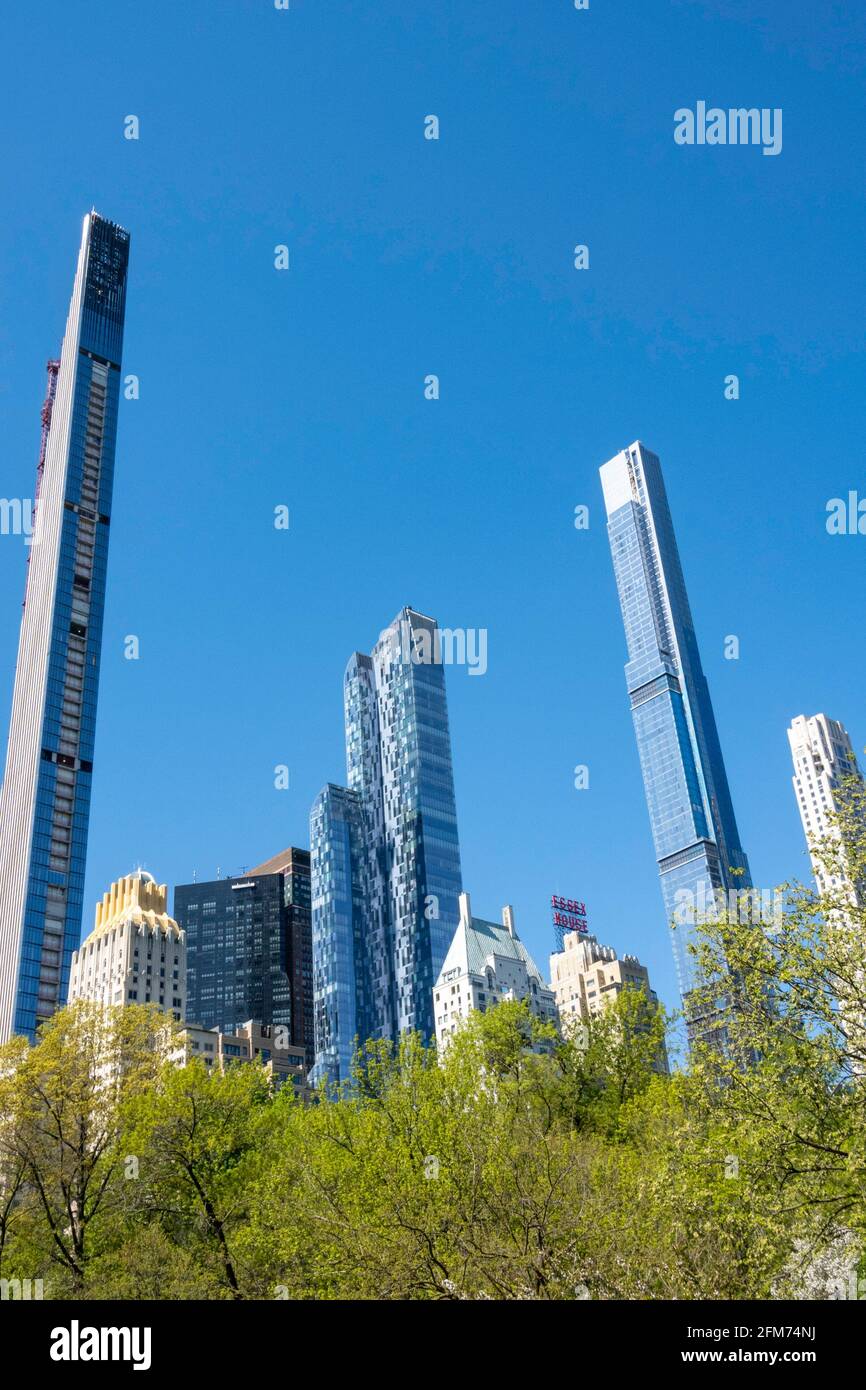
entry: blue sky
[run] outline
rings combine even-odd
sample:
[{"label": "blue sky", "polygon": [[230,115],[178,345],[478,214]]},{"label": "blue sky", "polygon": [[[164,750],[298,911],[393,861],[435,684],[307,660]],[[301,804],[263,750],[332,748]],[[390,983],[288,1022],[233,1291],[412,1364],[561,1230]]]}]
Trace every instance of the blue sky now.
[{"label": "blue sky", "polygon": [[[287,13],[262,0],[70,6],[52,0],[4,18],[0,351],[1,494],[32,496],[46,358],[60,346],[83,214],[92,206],[132,230],[125,369],[141,377],[141,399],[121,405],[85,914],[111,880],[140,862],[170,884],[234,872],[308,836],[308,805],[325,780],[344,780],[341,675],[351,650],[367,650],[404,602],[437,616],[443,625],[489,630],[488,674],[447,673],[465,884],[483,917],[513,902],[519,931],[546,969],[550,893],[583,898],[600,939],[641,955],[664,999],[675,1003],[675,985],[623,675],[625,649],[604,524],[598,466],[636,437],[660,454],[744,846],[760,886],[807,872],[784,731],[792,715],[823,710],[846,723],[858,751],[866,741],[862,623],[866,537],[826,535],[826,501],[866,487],[862,457],[866,14],[809,0],[595,0],[581,13],[568,1],[293,0]],[[696,104],[783,108],[783,152],[675,145],[673,111]],[[0,536],[0,720],[9,714],[26,553],[20,537]],[[590,246],[590,271],[573,269],[574,244]],[[273,269],[275,244],[290,246],[291,270]],[[740,636],[740,661],[723,660],[725,635]],[[425,115],[439,115],[440,141],[423,139]],[[441,399],[424,400],[426,374],[440,375]],[[140,637],[141,660],[124,660],[124,636]],[[272,527],[277,504],[291,508],[289,532]],[[289,765],[290,789],[274,790],[274,765]],[[572,527],[578,503],[591,507],[588,532]],[[589,790],[573,789],[574,765],[589,766]],[[140,117],[140,140],[122,138],[126,115]],[[741,377],[740,400],[723,398],[728,373]]]}]

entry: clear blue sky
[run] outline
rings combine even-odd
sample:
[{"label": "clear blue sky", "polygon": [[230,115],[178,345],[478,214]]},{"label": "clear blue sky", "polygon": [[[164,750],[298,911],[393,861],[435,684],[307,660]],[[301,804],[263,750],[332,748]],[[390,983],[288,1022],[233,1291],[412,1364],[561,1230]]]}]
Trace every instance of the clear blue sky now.
[{"label": "clear blue sky", "polygon": [[[308,805],[325,780],[344,780],[341,674],[352,649],[367,650],[401,605],[411,603],[448,625],[489,629],[489,674],[447,673],[465,883],[482,917],[514,903],[519,931],[546,969],[550,892],[584,898],[599,937],[642,957],[664,999],[676,1002],[673,973],[623,675],[625,649],[604,524],[598,465],[638,436],[661,456],[744,846],[759,885],[807,872],[784,731],[792,715],[823,710],[847,724],[858,751],[865,742],[863,616],[866,537],[828,537],[826,500],[866,486],[863,458],[865,13],[836,0],[596,0],[582,13],[568,0],[293,0],[286,14],[266,0],[153,0],[99,7],[50,1],[7,13],[3,22],[0,409],[3,496],[32,496],[45,362],[61,341],[82,216],[92,206],[132,230],[125,369],[141,376],[141,400],[121,405],[85,915],[109,882],[139,862],[170,884],[238,870],[308,837]],[[754,148],[680,148],[673,141],[673,112],[697,103],[783,108],[784,146],[775,159]],[[0,716],[5,739],[24,580],[24,545],[0,536]],[[574,244],[590,245],[590,271],[572,269]],[[273,270],[275,244],[290,245],[291,270]],[[441,376],[441,400],[424,401],[425,374]],[[575,504],[590,505],[590,531],[573,530]],[[290,507],[291,531],[273,530],[273,508]],[[741,400],[724,400],[726,374],[741,376]],[[739,635],[741,660],[723,660],[723,638]],[[426,114],[441,119],[439,143],[422,138]],[[590,790],[572,789],[576,763],[589,765]],[[127,633],[140,636],[141,660],[123,659]],[[290,766],[290,790],[273,789],[276,763]],[[139,115],[140,141],[123,139],[125,115]]]}]

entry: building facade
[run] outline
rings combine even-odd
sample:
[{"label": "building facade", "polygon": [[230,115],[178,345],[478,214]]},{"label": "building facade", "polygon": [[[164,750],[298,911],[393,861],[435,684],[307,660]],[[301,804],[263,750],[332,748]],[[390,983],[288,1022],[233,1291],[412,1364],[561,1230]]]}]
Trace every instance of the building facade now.
[{"label": "building facade", "polygon": [[839,834],[832,819],[840,810],[839,794],[846,779],[853,778],[862,784],[863,779],[848,733],[842,724],[820,713],[808,718],[802,715],[794,718],[787,732],[794,767],[793,786],[816,880],[821,891],[829,892],[843,886],[843,876],[822,863],[816,849],[819,844]]},{"label": "building facade", "polygon": [[356,1039],[395,1039],[403,1032],[417,1030],[429,1042],[435,1035],[431,993],[458,921],[457,901],[462,885],[446,692],[438,626],[436,620],[405,607],[381,635],[371,654],[354,653],[343,677],[348,787],[329,784],[316,799],[311,812],[311,842],[317,1074],[336,1082],[346,1079]]},{"label": "building facade", "polygon": [[499,924],[472,917],[470,895],[461,892],[459,899],[459,922],[433,990],[433,1001],[437,1047],[443,1049],[462,1021],[475,1011],[485,1012],[506,1000],[524,1000],[533,1014],[544,1022],[558,1023],[556,999],[515,930],[513,908],[503,907],[503,923]]},{"label": "building facade", "polygon": [[283,877],[283,899],[285,912],[286,958],[292,1000],[291,1045],[304,1049],[308,1070],[312,1068],[315,1059],[314,1029],[310,854],[308,850],[290,847],[248,872],[247,877],[255,878],[277,873]]},{"label": "building facade", "polygon": [[72,955],[80,941],[112,492],[129,246],[129,233],[93,212],[86,217],[56,383],[43,414],[44,437],[14,689],[4,783],[0,803],[0,1042],[17,1032],[33,1039],[37,1026],[65,1001]]},{"label": "building facade", "polygon": [[233,1034],[192,1024],[187,1024],[172,1055],[175,1062],[180,1065],[200,1057],[208,1071],[224,1073],[229,1066],[239,1063],[259,1062],[264,1066],[274,1091],[288,1083],[302,1101],[307,1099],[305,1049],[284,1043],[279,1029],[248,1019]]},{"label": "building facade", "polygon": [[563,937],[563,949],[550,955],[551,985],[555,995],[558,1010],[564,1026],[572,1020],[584,1021],[603,1007],[607,1001],[629,986],[644,991],[650,1004],[657,1005],[657,996],[651,988],[647,970],[634,955],[625,955],[620,959],[613,947],[600,944],[595,936],[571,931]]},{"label": "building facade", "polygon": [[247,874],[174,887],[174,913],[187,938],[188,1018],[205,1027],[232,1034],[251,1017],[263,1025],[283,1027],[292,1045],[311,1049],[312,950],[309,915],[309,860],[306,850],[288,849]]},{"label": "building facade", "polygon": [[670,927],[677,974],[690,1033],[700,1024],[688,999],[697,982],[687,948],[699,905],[751,886],[748,862],[740,842],[708,686],[702,667],[659,459],[638,441],[613,458],[600,469],[608,522],[608,533],[629,656],[625,670],[667,921]]},{"label": "building facade", "polygon": [[114,882],[96,908],[94,928],[72,957],[69,988],[69,1003],[83,999],[109,1006],[154,1003],[173,1015],[178,1022],[186,1016],[186,947],[184,933],[167,912],[167,885],[158,885],[150,874],[140,869]]},{"label": "building facade", "polygon": [[363,810],[360,795],[344,787],[329,783],[318,795],[311,810],[311,864],[313,888],[312,915],[314,979],[315,1082],[328,1077],[335,1085],[350,1078],[356,1045],[371,1035],[372,1011],[368,1004],[372,983],[368,976],[366,941],[370,906],[365,892]]}]

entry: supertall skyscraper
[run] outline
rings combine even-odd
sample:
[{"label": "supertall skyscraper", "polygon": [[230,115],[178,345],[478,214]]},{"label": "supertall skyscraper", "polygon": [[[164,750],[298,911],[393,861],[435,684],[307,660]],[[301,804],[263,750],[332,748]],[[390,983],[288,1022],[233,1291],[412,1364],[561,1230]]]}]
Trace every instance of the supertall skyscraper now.
[{"label": "supertall skyscraper", "polygon": [[839,795],[847,778],[863,781],[848,733],[842,724],[820,713],[808,718],[802,715],[794,718],[787,732],[794,768],[793,785],[816,879],[820,889],[827,892],[842,886],[842,876],[823,863],[817,850],[820,845],[839,833],[834,820],[840,809]]},{"label": "supertall skyscraper", "polygon": [[707,683],[702,668],[659,459],[638,441],[605,464],[600,470],[608,521],[608,533],[625,629],[629,660],[625,669],[667,919],[674,923],[672,939],[679,984],[689,1019],[689,994],[696,982],[693,963],[687,951],[693,915],[716,905],[720,891],[728,896],[751,886],[748,863],[740,842]]},{"label": "supertall skyscraper", "polygon": [[417,1029],[428,1042],[436,1035],[431,994],[459,919],[458,900],[462,885],[446,693],[439,629],[435,620],[405,607],[381,635],[371,655],[354,653],[344,675],[344,699],[348,787],[325,786],[311,811],[312,908],[317,1076],[346,1080],[356,1039],[396,1039],[400,1033]]},{"label": "supertall skyscraper", "polygon": [[71,957],[80,939],[99,671],[130,235],[93,211],[86,216],[40,473],[0,811],[0,1042],[16,1032],[32,1038],[38,1024],[66,1000]]}]

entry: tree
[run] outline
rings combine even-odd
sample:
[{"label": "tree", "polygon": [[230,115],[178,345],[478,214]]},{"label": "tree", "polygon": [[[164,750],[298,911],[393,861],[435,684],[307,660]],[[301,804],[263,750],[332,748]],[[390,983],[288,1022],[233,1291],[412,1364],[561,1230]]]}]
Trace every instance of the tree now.
[{"label": "tree", "polygon": [[618,1130],[620,1113],[625,1105],[648,1087],[656,1074],[667,1068],[666,1037],[670,1021],[662,1006],[651,1002],[643,989],[628,987],[612,996],[600,1011],[574,1023],[555,1051],[561,1078],[561,1097],[571,1123],[577,1128],[589,1128],[614,1136]]},{"label": "tree", "polygon": [[771,926],[739,911],[701,925],[695,951],[706,1008],[717,994],[729,1000],[725,1023],[729,1046],[723,1051],[699,1047],[692,1073],[706,1105],[712,1105],[736,1138],[749,1166],[750,1179],[763,1198],[768,1220],[796,1224],[795,1253],[785,1278],[796,1297],[811,1262],[848,1233],[862,1251],[866,1245],[866,1117],[864,1024],[866,1020],[866,907],[860,886],[866,879],[866,791],[858,781],[848,784],[830,833],[816,848],[821,886],[816,890],[799,884],[785,885],[785,910]]},{"label": "tree", "polygon": [[442,1058],[411,1035],[397,1046],[370,1042],[359,1055],[353,1083],[335,1098],[323,1093],[316,1107],[271,1112],[283,1129],[251,1204],[248,1263],[296,1297],[331,1298],[540,1299],[584,1297],[609,1251],[596,1255],[596,1234],[607,1202],[604,1143],[592,1133],[579,1133],[567,1118],[567,1072],[561,1056],[576,1044],[557,1046],[555,1030],[537,1021],[524,1004],[508,1002],[485,1014],[473,1013],[456,1032]]},{"label": "tree", "polygon": [[99,1248],[99,1229],[117,1200],[117,1182],[122,1156],[116,1109],[121,1099],[146,1090],[161,1070],[174,1025],[159,1010],[145,1006],[110,1009],[82,1001],[57,1012],[42,1029],[34,1047],[17,1037],[0,1049],[0,1169],[17,1184],[5,1220],[7,1235],[14,1215],[37,1211],[41,1220],[26,1222],[32,1242],[27,1256],[42,1272],[54,1268],[63,1286],[80,1295],[84,1290],[89,1262]]},{"label": "tree", "polygon": [[169,1240],[192,1255],[206,1287],[220,1297],[244,1298],[243,1276],[233,1249],[233,1235],[246,1219],[247,1189],[267,1123],[267,1109],[272,1095],[265,1067],[243,1062],[211,1075],[200,1058],[183,1067],[166,1066],[154,1086],[127,1099],[122,1107],[124,1144],[136,1159],[137,1181],[127,1184],[127,1209],[132,1220],[156,1222]]}]

